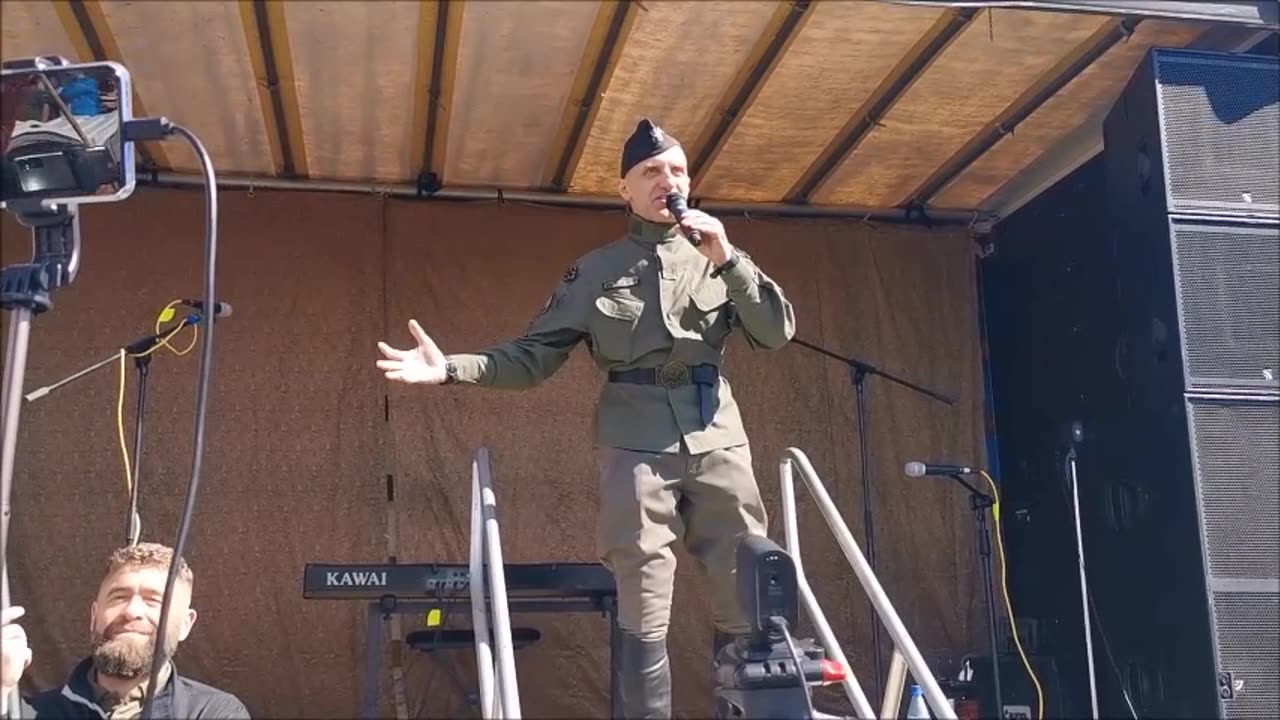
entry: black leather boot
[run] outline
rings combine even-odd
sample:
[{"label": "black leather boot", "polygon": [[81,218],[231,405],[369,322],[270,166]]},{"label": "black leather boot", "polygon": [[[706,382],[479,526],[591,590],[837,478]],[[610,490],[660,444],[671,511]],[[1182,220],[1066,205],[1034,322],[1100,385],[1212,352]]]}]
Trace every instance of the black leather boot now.
[{"label": "black leather boot", "polygon": [[671,700],[671,679],[666,640],[642,640],[624,632],[620,633],[619,682],[623,714],[627,720],[654,719],[666,720],[672,717]]}]

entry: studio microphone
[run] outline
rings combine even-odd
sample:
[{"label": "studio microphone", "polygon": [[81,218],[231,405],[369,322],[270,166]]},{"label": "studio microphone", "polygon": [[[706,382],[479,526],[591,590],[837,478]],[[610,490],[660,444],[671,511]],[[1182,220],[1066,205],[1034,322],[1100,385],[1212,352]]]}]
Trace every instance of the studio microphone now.
[{"label": "studio microphone", "polygon": [[[666,203],[668,208],[677,222],[681,222],[688,210],[687,200],[678,192],[672,191],[666,197]],[[689,241],[695,246],[699,246],[701,242],[700,234],[697,230],[685,229],[685,233]]]},{"label": "studio microphone", "polygon": [[937,475],[941,476],[952,475],[964,475],[976,472],[973,468],[951,465],[937,465],[913,461],[906,463],[904,471],[907,476],[914,477],[930,476]]},{"label": "studio microphone", "polygon": [[[217,318],[224,318],[232,315],[232,307],[229,303],[223,302],[215,302],[213,308],[212,317]],[[184,299],[180,302],[185,306],[204,312],[206,307],[204,302],[199,300]]]}]

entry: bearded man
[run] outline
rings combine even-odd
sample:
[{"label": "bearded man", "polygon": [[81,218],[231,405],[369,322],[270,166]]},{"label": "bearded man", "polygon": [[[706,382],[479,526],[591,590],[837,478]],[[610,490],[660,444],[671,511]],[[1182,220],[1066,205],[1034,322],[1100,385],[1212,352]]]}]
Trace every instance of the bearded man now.
[{"label": "bearded man", "polygon": [[[164,589],[173,555],[172,549],[152,542],[116,550],[109,558],[108,568],[90,612],[91,655],[78,663],[63,686],[43,692],[22,703],[21,718],[90,718],[100,720],[121,720],[140,717],[150,675]],[[156,718],[250,718],[248,710],[235,696],[178,674],[171,660],[159,673],[160,688],[152,707]],[[22,613],[22,608],[9,608],[2,620],[4,645],[0,654],[0,696],[6,703],[32,657],[23,630],[14,622]],[[191,606],[194,575],[185,560],[179,560],[180,568],[171,599],[165,656],[172,658],[180,643],[189,636],[198,614]]]}]

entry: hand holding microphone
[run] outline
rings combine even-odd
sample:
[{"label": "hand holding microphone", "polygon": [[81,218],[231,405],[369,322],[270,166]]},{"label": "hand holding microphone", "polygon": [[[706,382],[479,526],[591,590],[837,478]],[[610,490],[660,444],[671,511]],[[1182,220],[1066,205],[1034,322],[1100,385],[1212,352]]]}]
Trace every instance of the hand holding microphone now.
[{"label": "hand holding microphone", "polygon": [[723,224],[715,218],[701,211],[689,208],[686,200],[679,192],[673,191],[666,195],[667,207],[691,244],[717,267],[721,266],[728,262],[732,254],[732,247],[729,243]]},{"label": "hand holding microphone", "polygon": [[[666,196],[667,207],[678,224],[681,224],[683,229],[683,222],[689,211],[686,199],[679,192],[673,191]],[[700,232],[695,229],[685,229],[686,235],[691,244],[696,247],[700,246],[702,241]]]}]

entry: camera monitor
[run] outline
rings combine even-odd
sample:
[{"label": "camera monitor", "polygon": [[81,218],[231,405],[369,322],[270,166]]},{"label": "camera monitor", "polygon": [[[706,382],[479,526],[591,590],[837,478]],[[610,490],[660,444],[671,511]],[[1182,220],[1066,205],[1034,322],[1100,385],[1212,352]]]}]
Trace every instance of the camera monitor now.
[{"label": "camera monitor", "polygon": [[34,207],[120,201],[128,197],[135,187],[134,144],[124,140],[123,128],[131,118],[131,79],[125,67],[113,62],[70,64],[62,58],[50,57],[5,63],[0,73],[0,207]]}]

